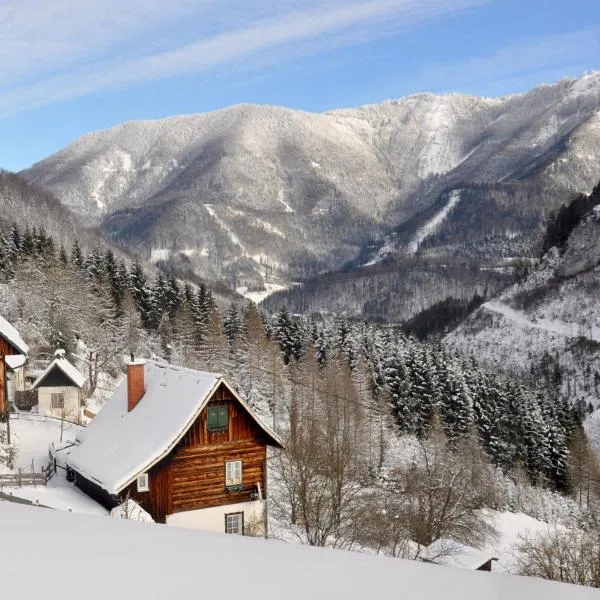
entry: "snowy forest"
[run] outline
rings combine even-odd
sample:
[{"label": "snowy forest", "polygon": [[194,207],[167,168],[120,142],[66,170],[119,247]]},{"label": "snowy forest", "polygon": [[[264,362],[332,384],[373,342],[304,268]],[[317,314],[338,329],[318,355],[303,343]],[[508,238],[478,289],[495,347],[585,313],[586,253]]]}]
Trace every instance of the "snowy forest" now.
[{"label": "snowy forest", "polygon": [[438,345],[422,342],[397,327],[341,317],[302,317],[290,314],[285,307],[272,314],[262,313],[254,304],[221,306],[204,285],[194,286],[159,271],[150,276],[140,263],[117,259],[111,249],[60,246],[43,229],[10,227],[0,237],[0,296],[5,314],[31,343],[31,361],[48,359],[59,346],[88,378],[88,405],[97,411],[123,376],[123,358],[131,353],[198,369],[223,373],[260,414],[288,442],[286,451],[271,460],[273,535],[294,536],[304,543],[352,549],[373,548],[388,555],[415,558],[431,542],[443,536],[478,546],[495,533],[482,516],[482,508],[519,510],[549,520],[574,520],[586,544],[599,496],[600,468],[581,427],[586,406],[572,407],[556,394],[561,374],[551,369],[533,371],[526,381],[493,372]]}]

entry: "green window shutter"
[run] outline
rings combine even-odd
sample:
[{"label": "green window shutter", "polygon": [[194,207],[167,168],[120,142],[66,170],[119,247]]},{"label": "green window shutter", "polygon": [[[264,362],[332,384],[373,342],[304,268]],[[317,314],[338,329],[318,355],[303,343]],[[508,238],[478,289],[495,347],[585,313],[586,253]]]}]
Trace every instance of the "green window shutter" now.
[{"label": "green window shutter", "polygon": [[216,406],[207,408],[207,429],[210,431],[215,431],[226,430],[228,427],[228,411],[227,406]]},{"label": "green window shutter", "polygon": [[228,413],[227,406],[222,406],[218,407],[218,423],[220,428],[226,429],[228,426]]}]

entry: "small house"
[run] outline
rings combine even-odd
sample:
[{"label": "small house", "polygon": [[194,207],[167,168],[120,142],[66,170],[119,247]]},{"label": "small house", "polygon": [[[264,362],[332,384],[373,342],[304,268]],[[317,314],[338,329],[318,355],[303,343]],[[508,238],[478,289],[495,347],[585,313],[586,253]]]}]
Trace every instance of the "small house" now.
[{"label": "small house", "polygon": [[76,486],[110,510],[131,498],[158,523],[237,534],[263,534],[266,527],[266,470],[267,448],[284,446],[278,436],[260,421],[252,409],[219,374],[209,373],[149,361],[133,360],[127,363],[127,377],[99,413],[77,437],[75,446],[68,449],[64,459]]},{"label": "small house", "polygon": [[458,568],[492,572],[492,562],[499,560],[490,553],[467,545],[462,544],[450,539],[441,538],[426,547],[422,561]]},{"label": "small house", "polygon": [[57,350],[53,360],[32,384],[31,390],[37,392],[38,413],[54,417],[79,422],[81,409],[84,400],[83,389],[86,379],[66,358],[64,350]]},{"label": "small house", "polygon": [[24,389],[24,374],[23,369],[29,348],[25,343],[18,332],[10,323],[0,316],[0,420],[5,420],[9,411],[10,407],[14,402],[14,396],[16,392]]}]

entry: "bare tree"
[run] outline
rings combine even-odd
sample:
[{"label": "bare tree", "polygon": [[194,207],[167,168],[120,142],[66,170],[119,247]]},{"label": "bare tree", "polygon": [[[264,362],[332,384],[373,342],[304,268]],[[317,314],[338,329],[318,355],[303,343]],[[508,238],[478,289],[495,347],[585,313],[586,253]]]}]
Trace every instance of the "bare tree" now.
[{"label": "bare tree", "polygon": [[418,456],[412,465],[395,470],[395,487],[404,500],[403,514],[409,525],[410,538],[419,544],[425,546],[440,538],[450,538],[464,544],[479,545],[494,535],[494,530],[481,515],[480,508],[496,506],[498,492],[494,471],[473,435],[468,439],[449,442],[446,438],[440,417],[436,414],[429,438],[421,441]]},{"label": "bare tree", "polygon": [[312,545],[350,548],[358,541],[357,528],[363,517],[364,505],[360,480],[365,474],[367,453],[363,411],[355,393],[349,369],[342,361],[330,360],[323,370],[314,358],[314,353],[310,352],[302,364],[292,370],[292,394],[286,451],[274,459],[271,507],[277,520],[296,533],[302,542]]},{"label": "bare tree", "polygon": [[600,588],[600,531],[596,530],[587,532],[570,530],[562,531],[556,529],[550,533],[521,537],[520,542],[517,547],[517,556],[516,563],[520,574],[539,577],[546,579]]}]

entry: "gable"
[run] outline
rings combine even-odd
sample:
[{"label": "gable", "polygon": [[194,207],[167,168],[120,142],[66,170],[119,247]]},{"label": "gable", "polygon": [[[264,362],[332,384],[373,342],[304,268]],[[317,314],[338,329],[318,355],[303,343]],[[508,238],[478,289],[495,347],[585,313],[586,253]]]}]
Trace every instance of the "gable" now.
[{"label": "gable", "polygon": [[[181,440],[179,447],[188,447],[212,445],[228,442],[254,440],[260,440],[266,445],[273,445],[273,441],[259,425],[255,419],[241,403],[224,381],[221,381],[192,425]],[[227,427],[220,431],[210,431],[208,425],[208,413],[210,409],[216,407],[225,407],[227,411]]]},{"label": "gable", "polygon": [[64,358],[55,358],[35,381],[32,385],[32,390],[41,387],[57,387],[61,386],[82,388],[85,383],[85,378],[69,361]]},{"label": "gable", "polygon": [[35,384],[34,388],[45,387],[77,387],[71,379],[56,365],[39,380]]}]

